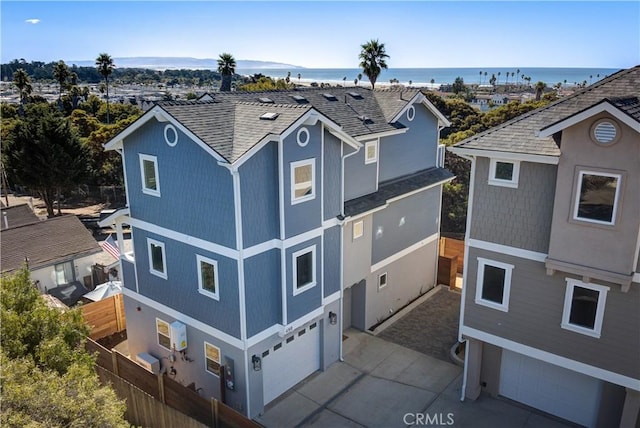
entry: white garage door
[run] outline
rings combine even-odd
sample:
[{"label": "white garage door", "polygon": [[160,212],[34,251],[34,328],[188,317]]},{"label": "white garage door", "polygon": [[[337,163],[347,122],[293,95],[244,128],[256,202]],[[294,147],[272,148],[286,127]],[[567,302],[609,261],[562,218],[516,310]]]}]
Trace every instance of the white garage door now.
[{"label": "white garage door", "polygon": [[563,368],[510,351],[503,350],[500,377],[500,394],[506,397],[570,421],[589,427],[595,426],[601,395],[602,381],[586,375]]},{"label": "white garage door", "polygon": [[320,354],[319,329],[317,323],[312,323],[311,325],[294,333],[263,353],[262,363],[264,404],[269,403],[302,380],[319,369],[320,365]]}]

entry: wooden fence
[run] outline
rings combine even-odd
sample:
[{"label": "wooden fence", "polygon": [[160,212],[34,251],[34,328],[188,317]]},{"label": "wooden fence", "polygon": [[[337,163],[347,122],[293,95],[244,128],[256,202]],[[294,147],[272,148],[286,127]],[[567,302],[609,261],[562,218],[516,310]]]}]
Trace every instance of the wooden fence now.
[{"label": "wooden fence", "polygon": [[81,309],[86,323],[91,328],[90,339],[96,339],[102,338],[126,329],[126,321],[122,294],[118,294],[99,301],[81,305]]},{"label": "wooden fence", "polygon": [[[216,399],[207,399],[164,374],[153,374],[117,351],[110,351],[89,338],[86,343],[86,348],[89,353],[96,354],[97,371],[103,381],[111,381],[120,398],[127,399],[127,420],[136,425],[155,427],[199,427],[203,425],[211,427],[260,428],[258,424]],[[179,416],[176,412],[194,422],[175,422]]]},{"label": "wooden fence", "polygon": [[445,257],[449,258],[458,257],[457,273],[462,274],[464,267],[464,251],[465,245],[464,241],[450,238],[442,237],[439,244],[439,255]]}]

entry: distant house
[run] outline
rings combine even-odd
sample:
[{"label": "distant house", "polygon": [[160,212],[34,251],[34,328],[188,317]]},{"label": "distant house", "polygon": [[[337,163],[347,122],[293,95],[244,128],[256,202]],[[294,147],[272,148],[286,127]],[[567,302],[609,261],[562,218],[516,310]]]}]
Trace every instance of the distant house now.
[{"label": "distant house", "polygon": [[[71,214],[40,221],[32,212],[30,216],[25,209],[26,205],[2,209],[3,225],[0,234],[2,249],[0,257],[2,273],[9,273],[19,269],[26,264],[31,273],[31,278],[42,293],[46,293],[55,288],[77,282],[91,286],[92,267],[104,251],[76,216]],[[7,222],[9,227],[5,228]]]},{"label": "distant house", "polygon": [[418,90],[370,90],[358,87],[310,89],[254,93],[238,92],[208,94],[198,101],[158,103],[105,146],[122,154],[128,206],[101,222],[116,225],[119,243],[123,241],[122,225],[131,225],[134,254],[121,253],[121,271],[131,357],[154,355],[168,372],[187,385],[193,383],[203,396],[220,398],[250,417],[260,414],[268,404],[317,370],[324,370],[341,357],[344,328],[369,329],[435,286],[442,186],[454,177],[443,168],[444,147],[439,144],[439,130],[450,123]]},{"label": "distant house", "polygon": [[583,90],[456,144],[450,151],[471,161],[471,177],[466,235],[466,249],[459,338],[466,341],[463,397],[475,399],[483,391],[515,400],[586,427],[639,427],[640,395],[640,65],[612,75]]}]

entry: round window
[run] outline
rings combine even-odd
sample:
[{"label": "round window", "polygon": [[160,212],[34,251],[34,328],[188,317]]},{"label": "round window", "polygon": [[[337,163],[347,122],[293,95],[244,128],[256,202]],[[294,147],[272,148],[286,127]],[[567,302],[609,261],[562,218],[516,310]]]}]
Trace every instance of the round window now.
[{"label": "round window", "polygon": [[297,136],[297,142],[299,146],[304,147],[308,144],[310,137],[309,130],[308,132],[307,128],[303,127],[298,131]]},{"label": "round window", "polygon": [[600,121],[596,122],[592,129],[592,137],[596,143],[604,145],[608,145],[612,144],[616,142],[618,138],[618,128],[615,123],[609,120],[605,119]]},{"label": "round window", "polygon": [[164,134],[165,142],[171,147],[177,146],[176,145],[178,141],[178,134],[176,128],[172,125],[171,124],[167,124],[164,128]]},{"label": "round window", "polygon": [[415,108],[416,107],[412,106],[407,110],[407,118],[409,121],[413,121],[415,117]]}]

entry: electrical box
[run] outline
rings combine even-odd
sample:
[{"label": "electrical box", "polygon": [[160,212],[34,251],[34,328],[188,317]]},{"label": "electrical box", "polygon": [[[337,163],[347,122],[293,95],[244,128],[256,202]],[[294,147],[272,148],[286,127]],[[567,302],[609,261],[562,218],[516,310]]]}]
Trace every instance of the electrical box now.
[{"label": "electrical box", "polygon": [[170,324],[170,328],[171,348],[177,351],[181,351],[187,348],[187,338],[186,325],[178,321],[174,321],[174,322]]},{"label": "electrical box", "polygon": [[136,362],[147,370],[154,374],[158,374],[160,369],[160,363],[158,359],[147,353],[139,353],[136,357]]}]

